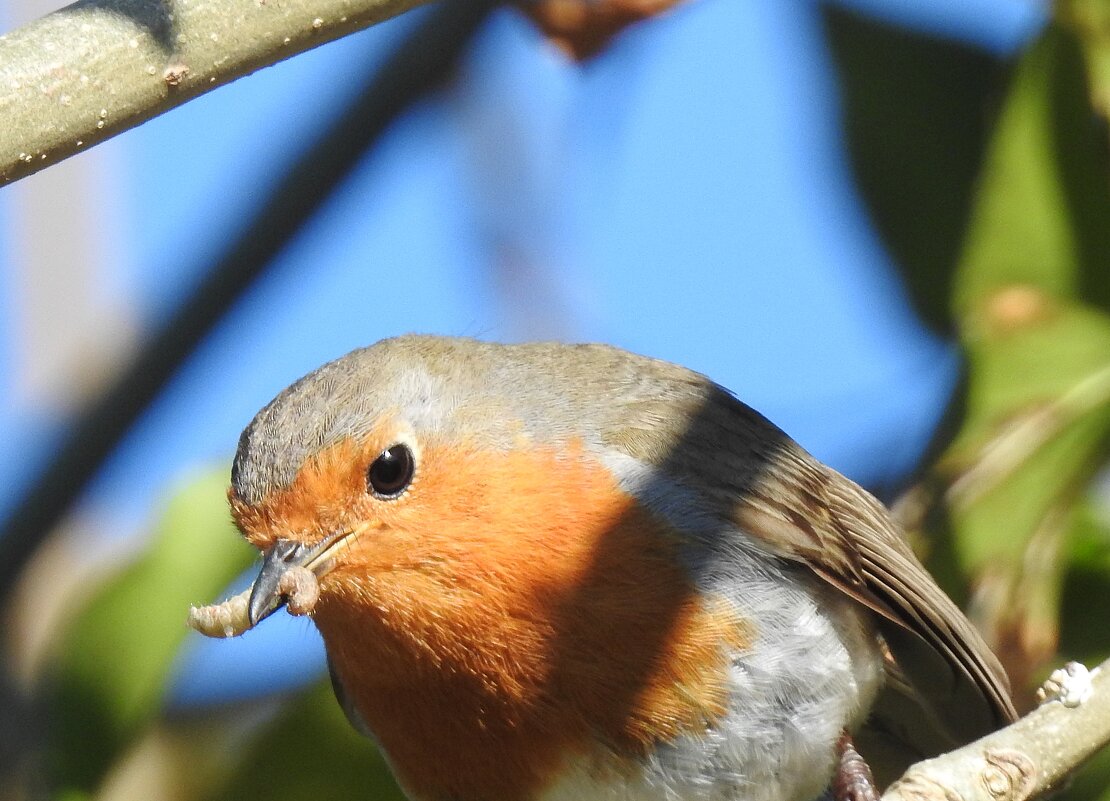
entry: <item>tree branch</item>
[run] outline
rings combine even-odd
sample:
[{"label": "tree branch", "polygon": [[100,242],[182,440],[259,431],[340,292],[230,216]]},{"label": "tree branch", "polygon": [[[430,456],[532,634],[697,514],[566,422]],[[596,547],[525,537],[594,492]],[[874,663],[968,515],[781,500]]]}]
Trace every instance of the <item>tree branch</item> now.
[{"label": "tree branch", "polygon": [[114,382],[78,416],[48,465],[6,519],[0,521],[0,603],[39,544],[72,507],[104,460],[195,348],[268,267],[396,119],[420,99],[444,85],[475,32],[497,4],[495,0],[452,0],[441,3],[393,49],[387,60],[349,78],[362,87],[325,130],[302,146],[298,155],[274,181],[273,190],[244,222],[240,232],[202,273],[203,278],[145,344]]},{"label": "tree branch", "polygon": [[429,0],[130,0],[82,0],[0,37],[0,175],[0,185],[7,184],[139,124],[190,99],[252,71],[402,13]]},{"label": "tree branch", "polygon": [[1089,673],[1075,662],[1053,675],[1047,701],[1025,717],[962,748],[914,765],[882,795],[883,801],[1023,801],[1041,796],[1055,787],[1087,759],[1110,742],[1110,664],[1109,660]]}]

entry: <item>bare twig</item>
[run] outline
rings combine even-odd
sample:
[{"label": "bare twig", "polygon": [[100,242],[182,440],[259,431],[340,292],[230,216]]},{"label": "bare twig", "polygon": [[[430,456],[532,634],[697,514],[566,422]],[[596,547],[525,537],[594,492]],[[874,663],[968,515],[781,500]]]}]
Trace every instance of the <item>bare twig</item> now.
[{"label": "bare twig", "polygon": [[244,74],[401,13],[429,0],[240,0],[81,0],[0,38],[0,186],[35,172]]},{"label": "bare twig", "polygon": [[1089,673],[1081,666],[1074,663],[1052,675],[1047,702],[1019,721],[957,750],[913,766],[883,794],[883,801],[1023,801],[1041,796],[1056,786],[1087,759],[1110,742],[1110,665],[1110,660]]}]

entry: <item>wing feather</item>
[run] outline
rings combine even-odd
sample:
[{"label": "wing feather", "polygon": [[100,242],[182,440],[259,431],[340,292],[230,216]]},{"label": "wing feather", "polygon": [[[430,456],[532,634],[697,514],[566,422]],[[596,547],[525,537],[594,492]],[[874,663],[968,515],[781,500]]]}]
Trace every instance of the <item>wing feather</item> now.
[{"label": "wing feather", "polygon": [[[805,455],[807,463],[796,464],[790,481],[763,479],[758,485],[767,493],[791,495],[784,487],[805,487],[792,498],[805,509],[820,508],[828,513],[806,518],[817,530],[784,534],[784,528],[795,524],[782,517],[775,527],[766,527],[766,515],[739,514],[746,530],[758,537],[781,556],[811,567],[814,573],[878,614],[882,633],[900,669],[911,684],[935,708],[955,741],[968,741],[1017,719],[1005,671],[976,629],[919,562],[884,507],[858,485]],[[789,498],[779,498],[778,503],[791,503]]]},{"label": "wing feather", "polygon": [[642,392],[622,392],[623,403],[613,409],[615,422],[602,441],[645,463],[656,464],[679,485],[697,489],[700,503],[753,537],[768,553],[803,566],[876,614],[878,625],[903,676],[946,724],[952,737],[965,742],[1017,718],[1004,669],[974,627],[927,573],[883,505],[852,481],[820,463],[770,421],[706,378],[652,361],[652,380],[642,382]]}]

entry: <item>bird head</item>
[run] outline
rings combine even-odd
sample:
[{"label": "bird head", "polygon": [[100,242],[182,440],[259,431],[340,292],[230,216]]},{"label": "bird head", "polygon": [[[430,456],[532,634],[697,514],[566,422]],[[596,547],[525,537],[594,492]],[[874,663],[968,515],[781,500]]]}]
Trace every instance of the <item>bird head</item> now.
[{"label": "bird head", "polygon": [[[660,480],[667,454],[685,434],[684,424],[714,385],[690,371],[604,346],[492,345],[472,340],[409,336],[386,340],[325,365],[288,388],[258,414],[241,436],[229,492],[234,519],[247,539],[265,555],[248,607],[252,625],[282,606],[281,577],[292,567],[308,568],[319,580],[319,603],[313,615],[329,645],[374,634],[377,648],[387,650],[391,637],[416,641],[438,660],[462,647],[458,621],[476,628],[491,624],[490,609],[536,621],[544,605],[557,608],[570,587],[580,591],[596,574],[596,593],[629,610],[670,603],[691,590],[668,517],[696,521],[706,508],[681,481]],[[674,591],[649,597],[644,587],[668,585]],[[500,629],[481,633],[488,639],[509,637]],[[670,608],[659,617],[665,624],[675,616]],[[357,636],[343,637],[338,629],[357,629]],[[456,628],[445,632],[442,621],[450,619]]]}]

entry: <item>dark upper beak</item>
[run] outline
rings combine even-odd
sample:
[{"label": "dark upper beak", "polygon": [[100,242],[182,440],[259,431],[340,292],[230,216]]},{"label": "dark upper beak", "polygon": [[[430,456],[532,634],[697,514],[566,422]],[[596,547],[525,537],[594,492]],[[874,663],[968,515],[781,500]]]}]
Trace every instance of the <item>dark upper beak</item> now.
[{"label": "dark upper beak", "polygon": [[249,621],[253,626],[277,610],[286,602],[286,598],[280,591],[281,578],[292,567],[306,567],[320,577],[333,568],[335,551],[345,545],[351,536],[358,536],[360,529],[338,529],[314,544],[310,544],[287,539],[277,539],[265,555],[262,567],[252,586],[248,606]]},{"label": "dark upper beak", "polygon": [[312,557],[315,550],[295,541],[278,539],[265,555],[262,567],[252,586],[248,606],[249,621],[253,627],[285,604],[286,599],[279,591],[279,586],[282,575],[291,567],[303,564]]}]

